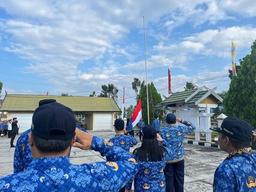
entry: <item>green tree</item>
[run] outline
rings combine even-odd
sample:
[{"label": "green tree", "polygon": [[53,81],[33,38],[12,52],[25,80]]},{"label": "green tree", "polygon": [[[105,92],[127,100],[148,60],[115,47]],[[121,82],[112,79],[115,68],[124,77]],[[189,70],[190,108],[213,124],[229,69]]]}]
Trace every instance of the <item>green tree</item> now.
[{"label": "green tree", "polygon": [[61,96],[69,96],[69,94],[67,93],[61,93]]},{"label": "green tree", "polygon": [[132,106],[131,104],[128,108],[125,108],[124,112],[125,110],[125,115],[124,116],[128,118],[131,118],[134,108],[133,104]]},{"label": "green tree", "polygon": [[[156,110],[155,107],[156,105],[162,101],[161,95],[158,92],[152,81],[148,86],[149,98],[149,111],[150,121],[152,120],[155,115],[159,116],[160,112],[161,111]],[[138,96],[138,100],[140,98],[142,101],[142,113],[143,121],[148,124],[149,124],[147,116],[147,101],[146,90],[146,86],[144,82],[142,82],[141,85],[140,92]]]},{"label": "green tree", "polygon": [[224,99],[224,111],[227,115],[231,116],[235,116],[239,118],[247,121],[256,127],[256,117],[255,119],[256,111],[256,56],[256,40],[251,47],[251,53],[243,58],[240,62],[240,68],[236,76],[232,77],[229,89]]},{"label": "green tree", "polygon": [[137,78],[134,78],[134,81],[132,83],[132,89],[135,91],[136,95],[137,97],[138,95],[139,89],[141,85],[141,81]]},{"label": "green tree", "polygon": [[3,84],[0,80],[0,95],[2,90]]},{"label": "green tree", "polygon": [[192,82],[186,82],[186,84],[184,88],[185,88],[185,91],[190,90],[192,90],[196,88],[196,85]]},{"label": "green tree", "polygon": [[102,85],[101,87],[102,89],[100,94],[99,97],[112,97],[113,99],[117,99],[117,96],[118,90],[115,86],[114,84],[109,84],[107,85]]},{"label": "green tree", "polygon": [[94,91],[93,90],[92,94],[89,95],[89,97],[96,97],[96,92]]}]

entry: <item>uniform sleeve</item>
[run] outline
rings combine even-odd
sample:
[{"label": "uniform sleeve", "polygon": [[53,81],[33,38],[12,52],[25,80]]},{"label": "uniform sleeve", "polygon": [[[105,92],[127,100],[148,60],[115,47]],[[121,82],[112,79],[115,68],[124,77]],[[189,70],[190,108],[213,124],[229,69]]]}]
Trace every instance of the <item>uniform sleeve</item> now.
[{"label": "uniform sleeve", "polygon": [[94,178],[98,181],[98,187],[99,191],[117,191],[124,187],[127,182],[136,174],[137,170],[137,165],[133,156],[121,148],[114,146],[110,146],[104,142],[102,138],[93,137],[92,145],[92,149],[101,153],[101,155],[106,156],[108,162],[100,162],[89,165]]},{"label": "uniform sleeve", "polygon": [[195,127],[191,122],[187,121],[182,121],[183,126],[182,124],[183,133],[185,134],[189,134],[192,133],[195,129]]},{"label": "uniform sleeve", "polygon": [[24,170],[24,166],[22,152],[22,139],[23,135],[21,135],[18,139],[16,145],[14,155],[14,161],[13,163],[14,173],[16,173],[20,172]]},{"label": "uniform sleeve", "polygon": [[131,137],[131,147],[137,144],[138,142],[136,138],[135,137]]},{"label": "uniform sleeve", "polygon": [[236,183],[235,176],[231,168],[227,165],[220,165],[219,169],[218,167],[214,175],[214,181],[213,188],[213,192],[231,192],[236,191]]}]

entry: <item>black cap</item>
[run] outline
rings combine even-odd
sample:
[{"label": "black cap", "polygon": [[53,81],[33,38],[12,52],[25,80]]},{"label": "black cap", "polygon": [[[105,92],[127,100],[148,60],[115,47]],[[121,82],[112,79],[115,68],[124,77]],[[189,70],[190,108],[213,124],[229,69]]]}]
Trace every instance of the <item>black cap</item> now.
[{"label": "black cap", "polygon": [[170,113],[169,114],[168,113],[166,117],[166,121],[168,124],[172,124],[176,123],[176,116],[174,114]]},{"label": "black cap", "polygon": [[152,126],[148,125],[142,128],[143,138],[144,139],[156,139],[157,137],[157,132]]},{"label": "black cap", "polygon": [[50,103],[55,102],[57,101],[54,99],[44,99],[39,101],[39,106]]},{"label": "black cap", "polygon": [[116,119],[114,123],[114,125],[115,129],[119,130],[123,130],[124,128],[124,121],[120,118],[118,119]]},{"label": "black cap", "polygon": [[55,102],[56,101],[42,104],[44,102],[40,100],[41,104],[41,105],[36,109],[33,115],[32,122],[32,134],[40,138],[42,138],[48,140],[68,140],[73,138],[75,134],[75,126],[76,128],[75,118],[73,113],[71,109],[59,103]]},{"label": "black cap", "polygon": [[223,121],[220,128],[209,128],[212,130],[223,134],[235,140],[241,144],[244,144],[245,147],[250,145],[252,137],[252,135],[253,127],[248,123],[247,122],[234,117],[228,117],[223,120]]}]

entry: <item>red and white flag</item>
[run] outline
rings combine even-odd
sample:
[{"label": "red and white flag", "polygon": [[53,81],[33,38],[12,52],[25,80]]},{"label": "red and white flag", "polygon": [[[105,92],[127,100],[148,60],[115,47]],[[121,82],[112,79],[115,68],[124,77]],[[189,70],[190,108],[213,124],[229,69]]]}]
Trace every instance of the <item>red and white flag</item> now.
[{"label": "red and white flag", "polygon": [[132,117],[132,126],[135,127],[142,117],[142,104],[141,100],[139,100],[133,112]]}]

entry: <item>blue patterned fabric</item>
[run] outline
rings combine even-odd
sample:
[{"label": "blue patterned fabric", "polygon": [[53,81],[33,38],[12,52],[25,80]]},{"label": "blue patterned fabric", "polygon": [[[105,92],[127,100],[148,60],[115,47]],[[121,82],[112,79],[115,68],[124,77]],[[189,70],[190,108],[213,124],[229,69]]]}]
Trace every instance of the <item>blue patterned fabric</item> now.
[{"label": "blue patterned fabric", "polygon": [[138,163],[139,167],[139,170],[135,177],[134,182],[135,192],[165,192],[165,181],[164,168],[166,164],[166,163],[162,161],[157,161],[159,162],[140,162]]},{"label": "blue patterned fabric", "polygon": [[113,145],[118,146],[129,152],[130,148],[137,144],[137,142],[136,138],[135,138],[131,136],[125,135],[121,134],[123,135],[117,135],[109,140],[109,142],[113,143]]},{"label": "blue patterned fabric", "polygon": [[167,161],[178,160],[183,158],[185,151],[183,145],[183,141],[186,135],[193,132],[195,128],[191,123],[187,122],[186,121],[186,125],[182,124],[172,125],[160,129],[160,133],[161,137],[165,140],[164,144],[167,151],[166,150],[165,160]]},{"label": "blue patterned fabric", "polygon": [[22,171],[26,169],[31,162],[32,160],[32,156],[28,140],[29,140],[29,133],[32,131],[29,129],[21,134],[17,141],[15,150],[14,155],[14,161],[13,165],[14,169],[14,173],[17,173]]},{"label": "blue patterned fabric", "polygon": [[252,153],[250,154],[238,154],[224,160],[215,171],[214,180],[214,192],[255,192],[256,190],[256,153]]},{"label": "blue patterned fabric", "polygon": [[128,123],[128,125],[126,127],[126,131],[129,132],[133,130],[132,122],[131,119]]},{"label": "blue patterned fabric", "polygon": [[160,130],[160,120],[159,119],[155,119],[152,121],[152,125],[151,125],[158,133]]},{"label": "blue patterned fabric", "polygon": [[28,192],[32,191],[47,192],[63,191],[74,192],[116,192],[128,182],[137,172],[137,166],[134,162],[133,156],[121,148],[119,147],[112,147],[106,144],[102,138],[93,137],[92,144],[92,149],[99,152],[107,157],[107,159],[114,160],[115,162],[110,161],[106,162],[99,162],[90,164],[74,165],[71,164],[68,157],[40,158],[34,158],[25,171],[5,177],[0,179],[0,192],[10,192],[12,191],[19,192],[25,191]]}]

